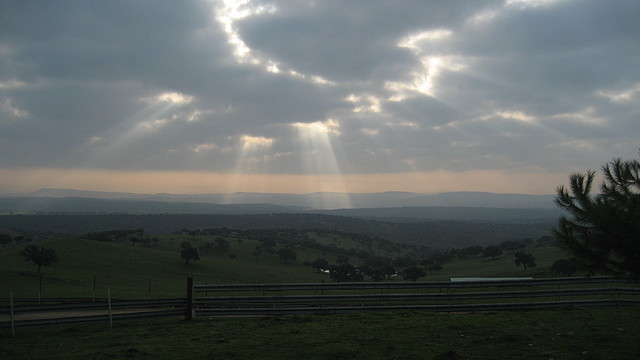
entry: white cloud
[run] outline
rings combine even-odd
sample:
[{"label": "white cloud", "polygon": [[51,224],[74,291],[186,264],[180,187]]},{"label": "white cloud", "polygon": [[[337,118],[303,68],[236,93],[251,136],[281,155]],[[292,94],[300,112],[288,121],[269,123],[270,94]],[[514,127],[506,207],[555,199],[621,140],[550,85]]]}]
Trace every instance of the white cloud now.
[{"label": "white cloud", "polygon": [[299,130],[312,136],[315,134],[328,135],[328,134],[339,135],[341,134],[339,130],[340,126],[338,122],[333,119],[329,119],[325,121],[317,121],[309,123],[299,123],[301,122],[292,123],[291,126]]},{"label": "white cloud", "polygon": [[12,99],[5,98],[0,104],[0,113],[4,113],[6,117],[5,119],[9,119],[18,120],[29,118],[29,112],[23,109],[17,107],[13,105]]},{"label": "white cloud", "polygon": [[597,90],[596,94],[606,98],[615,103],[628,103],[632,101],[636,101],[640,96],[640,83],[637,83],[626,89],[620,90]]},{"label": "white cloud", "polygon": [[176,105],[185,105],[190,103],[193,101],[193,97],[188,95],[183,94],[178,92],[164,92],[154,96],[141,98],[140,101],[151,104],[162,103],[168,103]]}]

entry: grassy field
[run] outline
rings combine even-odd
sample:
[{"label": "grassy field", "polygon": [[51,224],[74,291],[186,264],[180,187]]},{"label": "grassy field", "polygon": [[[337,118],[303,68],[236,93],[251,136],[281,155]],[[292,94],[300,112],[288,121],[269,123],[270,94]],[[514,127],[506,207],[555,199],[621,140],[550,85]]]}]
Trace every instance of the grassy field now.
[{"label": "grassy field", "polygon": [[[217,255],[202,254],[200,261],[192,261],[188,264],[180,259],[179,240],[168,241],[156,248],[149,248],[123,243],[100,242],[78,239],[60,239],[40,244],[57,250],[58,262],[51,265],[42,267],[42,295],[48,297],[92,297],[94,276],[96,280],[96,293],[98,297],[106,297],[107,288],[111,288],[113,296],[117,298],[148,298],[150,282],[152,298],[185,297],[186,277],[192,276],[197,283],[262,282],[307,282],[320,281],[326,277],[316,273],[308,267],[303,267],[299,261],[292,264],[286,264],[273,255],[256,257],[246,253],[253,246],[244,242],[240,245],[232,243],[228,251]],[[13,247],[2,251],[0,269],[2,298],[9,291],[13,291],[16,297],[37,297],[39,286],[39,279],[34,263],[26,262],[20,254],[21,247]],[[234,260],[227,255],[233,251],[237,256]]]},{"label": "grassy field", "polygon": [[[116,322],[111,329],[106,324],[57,326],[37,328],[18,328],[14,338],[6,331],[0,335],[0,359],[368,359],[486,359],[509,358],[532,359],[640,359],[640,307],[610,307],[605,308],[577,308],[537,311],[464,313],[380,312],[325,316],[255,317],[202,319],[186,322],[178,318],[142,321]],[[115,298],[152,298],[185,297],[186,276],[194,276],[196,283],[301,282],[330,281],[326,274],[319,274],[301,263],[321,257],[333,258],[313,249],[297,248],[298,256],[294,263],[285,263],[273,254],[252,255],[258,241],[231,239],[228,251],[201,254],[201,260],[186,264],[179,258],[179,243],[187,238],[197,246],[212,239],[166,235],[153,247],[134,246],[127,242],[101,242],[77,239],[59,239],[37,244],[56,249],[59,261],[43,268],[42,297],[92,297],[94,275],[97,283],[97,297],[104,297],[108,287]],[[550,276],[549,267],[555,260],[564,257],[559,248],[533,247],[525,250],[534,254],[540,266],[526,271],[514,265],[512,251],[493,259],[481,258],[457,259],[447,263],[442,271],[430,274],[421,280],[447,280],[451,277]],[[37,297],[39,281],[35,265],[25,261],[20,252],[23,246],[12,245],[0,250],[0,299],[8,297],[8,292],[13,291],[16,297]],[[317,241],[334,242],[342,246],[359,246],[348,239],[318,237]]]},{"label": "grassy field", "polygon": [[488,313],[379,312],[325,316],[311,316],[228,318],[204,319],[189,322],[173,319],[116,323],[112,329],[105,325],[91,325],[19,329],[15,338],[0,335],[0,358],[13,359],[264,359],[464,359],[640,359],[640,307],[611,308],[596,308]]},{"label": "grassy field", "polygon": [[[109,287],[114,298],[168,298],[185,296],[186,277],[193,276],[195,283],[270,283],[331,281],[327,274],[320,274],[311,268],[303,266],[302,262],[324,257],[333,263],[336,258],[316,250],[303,247],[296,248],[298,255],[295,262],[285,263],[274,254],[263,253],[259,256],[251,255],[259,241],[230,239],[230,248],[224,251],[201,253],[201,259],[187,264],[180,259],[180,242],[188,240],[196,246],[212,240],[206,237],[193,239],[184,235],[172,236],[166,235],[154,246],[133,245],[128,242],[102,242],[79,239],[59,239],[37,244],[55,249],[58,255],[58,262],[42,268],[42,297],[92,297],[95,279],[96,297],[105,297]],[[555,260],[564,257],[559,249],[553,247],[527,248],[537,259],[539,266],[526,271],[514,265],[512,253],[508,252],[494,259],[486,258],[457,259],[445,264],[442,271],[430,274],[419,280],[447,280],[451,277],[490,276],[550,276],[549,267]],[[34,264],[26,261],[19,253],[24,246],[12,245],[0,251],[0,299],[8,297],[8,292],[12,291],[15,297],[37,297],[40,286],[40,280]],[[341,247],[357,246],[348,239],[319,239],[320,241],[335,241]]]}]

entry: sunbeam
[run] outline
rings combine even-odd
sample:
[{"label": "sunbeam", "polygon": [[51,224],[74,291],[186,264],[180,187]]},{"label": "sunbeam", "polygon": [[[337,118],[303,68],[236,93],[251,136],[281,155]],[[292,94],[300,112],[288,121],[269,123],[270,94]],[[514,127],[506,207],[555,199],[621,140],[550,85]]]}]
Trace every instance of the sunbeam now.
[{"label": "sunbeam", "polygon": [[[311,123],[293,123],[292,126],[298,130],[298,137],[302,147],[301,151],[302,155],[303,166],[306,174],[324,175],[327,174],[341,178],[341,171],[337,161],[331,139],[331,135],[340,136],[338,123],[331,118],[323,122],[319,121]],[[340,181],[340,191],[336,194],[332,194],[331,198],[323,196],[318,198],[318,204],[310,204],[310,206],[321,208],[329,208],[333,207],[346,208],[352,207],[344,182]],[[320,184],[320,191],[335,191],[335,187],[328,188],[324,184]]]},{"label": "sunbeam", "polygon": [[164,92],[154,96],[140,98],[138,101],[148,105],[103,135],[94,135],[88,140],[83,152],[89,154],[93,150],[93,155],[86,158],[86,165],[90,166],[97,164],[108,162],[108,158],[115,155],[118,157],[118,153],[124,151],[127,146],[133,143],[138,139],[154,132],[174,121],[181,119],[188,122],[193,121],[193,117],[198,113],[181,114],[177,111],[193,101],[193,97],[177,92]]},{"label": "sunbeam", "polygon": [[[273,144],[274,139],[260,136],[253,136],[244,134],[239,139],[239,148],[235,167],[231,174],[228,188],[242,189],[252,187],[247,183],[247,179],[251,179],[251,176],[245,176],[248,175],[259,174],[268,172],[269,168],[269,157],[271,148]],[[259,191],[267,191],[267,187]],[[254,186],[260,184],[250,184]]]}]

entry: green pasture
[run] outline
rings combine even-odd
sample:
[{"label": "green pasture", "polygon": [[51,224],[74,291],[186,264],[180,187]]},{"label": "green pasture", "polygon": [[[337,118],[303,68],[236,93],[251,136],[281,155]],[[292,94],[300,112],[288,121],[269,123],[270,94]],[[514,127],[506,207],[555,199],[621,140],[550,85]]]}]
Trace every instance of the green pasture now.
[{"label": "green pasture", "polygon": [[[187,264],[180,258],[179,243],[185,239],[161,240],[159,246],[148,248],[138,244],[134,246],[128,243],[101,242],[81,239],[58,239],[37,244],[51,248],[57,252],[58,261],[51,265],[42,267],[42,297],[92,297],[95,277],[96,297],[105,297],[109,287],[113,298],[153,298],[184,297],[186,293],[186,277],[193,276],[196,283],[287,282],[314,282],[326,279],[326,275],[317,274],[312,269],[302,266],[300,258],[312,257],[311,250],[300,251],[296,263],[286,264],[274,254],[263,254],[257,257],[251,255],[254,244],[231,242],[229,250],[219,253],[201,253],[201,259]],[[9,291],[13,291],[15,297],[36,297],[41,283],[34,264],[26,261],[20,254],[22,247],[14,246],[0,252],[0,272],[2,297],[6,297]],[[191,240],[195,247],[204,240]],[[235,258],[229,257],[231,253],[237,254]]]},{"label": "green pasture", "polygon": [[[193,238],[186,235],[159,235],[159,241],[147,248],[141,244],[132,245],[129,241],[115,242],[103,242],[81,239],[61,239],[38,242],[38,245],[52,248],[57,252],[58,262],[42,268],[40,277],[33,263],[25,261],[20,252],[24,245],[12,245],[0,250],[0,298],[7,298],[10,290],[19,298],[36,298],[41,287],[41,296],[45,298],[66,297],[93,297],[95,284],[95,297],[105,298],[109,288],[113,298],[146,299],[185,297],[186,278],[192,276],[196,284],[229,283],[274,283],[331,281],[327,274],[319,274],[314,269],[301,265],[305,261],[310,261],[322,257],[327,258],[330,263],[335,262],[335,256],[304,247],[296,247],[297,259],[293,262],[285,263],[275,254],[263,253],[258,256],[252,254],[259,242],[255,240],[228,238],[229,248],[222,251],[200,252],[201,259],[187,264],[180,258],[180,242],[189,240],[195,248],[214,239],[212,237],[200,236]],[[484,277],[551,276],[549,268],[553,261],[564,257],[560,249],[552,247],[532,247],[525,250],[534,254],[539,266],[526,271],[514,265],[513,252],[506,252],[494,259],[478,257],[463,259],[455,259],[445,264],[442,271],[430,273],[419,280],[447,280],[451,277]],[[317,241],[330,242],[346,247],[356,246],[352,239],[345,238],[316,236]],[[359,266],[359,259],[353,258],[353,263]],[[379,255],[390,256],[385,251]],[[401,275],[392,280],[402,280]]]},{"label": "green pasture", "polygon": [[446,313],[414,312],[378,312],[323,316],[253,317],[202,319],[187,322],[176,319],[168,319],[115,323],[112,329],[106,324],[17,329],[15,338],[5,333],[0,338],[0,358],[17,360],[26,359],[70,360],[75,359],[191,359],[308,359],[312,360],[359,359],[373,360],[416,359],[561,359],[565,360],[606,359],[628,360],[640,358],[640,307],[604,307],[508,312]]}]

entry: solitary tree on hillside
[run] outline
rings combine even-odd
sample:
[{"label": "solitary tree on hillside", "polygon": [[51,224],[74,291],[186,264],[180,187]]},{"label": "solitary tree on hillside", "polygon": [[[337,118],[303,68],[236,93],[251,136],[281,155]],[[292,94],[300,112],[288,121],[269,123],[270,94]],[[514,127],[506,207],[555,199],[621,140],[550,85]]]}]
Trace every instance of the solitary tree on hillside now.
[{"label": "solitary tree on hillside", "polygon": [[532,268],[537,266],[537,263],[535,261],[535,257],[530,253],[525,253],[521,251],[519,251],[515,253],[515,258],[514,263],[515,261],[516,266],[518,266],[522,265],[525,271],[529,268],[527,267]]},{"label": "solitary tree on hillside", "polygon": [[25,258],[26,261],[30,261],[35,263],[38,267],[38,272],[39,274],[42,266],[46,266],[51,264],[57,261],[57,255],[55,250],[42,247],[34,245],[27,245],[22,251],[21,253]]},{"label": "solitary tree on hillside", "polygon": [[187,241],[183,241],[181,244],[181,248],[182,248],[180,255],[183,260],[188,264],[190,260],[199,260],[200,258],[199,259],[198,249],[192,247],[191,243]]},{"label": "solitary tree on hillside", "polygon": [[599,194],[591,194],[595,172],[590,170],[585,173],[575,173],[570,175],[568,188],[562,185],[557,188],[556,204],[570,213],[571,218],[561,217],[554,234],[562,246],[572,257],[576,258],[589,274],[597,272],[640,277],[640,162],[636,160],[625,161],[617,159],[602,166],[603,176]]}]

